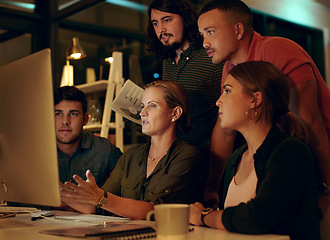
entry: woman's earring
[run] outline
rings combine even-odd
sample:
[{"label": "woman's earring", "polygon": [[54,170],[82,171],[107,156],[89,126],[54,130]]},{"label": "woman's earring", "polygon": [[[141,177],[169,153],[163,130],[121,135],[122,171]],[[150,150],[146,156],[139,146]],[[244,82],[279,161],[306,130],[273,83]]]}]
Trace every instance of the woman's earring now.
[{"label": "woman's earring", "polygon": [[251,120],[253,120],[257,119],[258,115],[258,113],[257,108],[254,108],[254,117],[253,115],[251,118],[251,114],[253,114],[253,113],[250,113],[247,111],[246,112],[247,117]]},{"label": "woman's earring", "polygon": [[176,119],[172,118],[172,122],[176,121],[174,120]]}]

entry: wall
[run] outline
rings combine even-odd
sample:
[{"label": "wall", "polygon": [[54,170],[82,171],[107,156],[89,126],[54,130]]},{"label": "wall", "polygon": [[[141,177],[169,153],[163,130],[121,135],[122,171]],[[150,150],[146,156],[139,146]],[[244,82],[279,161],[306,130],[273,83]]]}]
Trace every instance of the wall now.
[{"label": "wall", "polygon": [[275,1],[269,0],[244,0],[245,3],[251,8],[258,11],[263,12],[276,17],[295,23],[323,30],[324,36],[325,61],[326,75],[326,81],[329,88],[330,86],[330,9],[319,3],[317,3],[312,0],[279,0]]}]

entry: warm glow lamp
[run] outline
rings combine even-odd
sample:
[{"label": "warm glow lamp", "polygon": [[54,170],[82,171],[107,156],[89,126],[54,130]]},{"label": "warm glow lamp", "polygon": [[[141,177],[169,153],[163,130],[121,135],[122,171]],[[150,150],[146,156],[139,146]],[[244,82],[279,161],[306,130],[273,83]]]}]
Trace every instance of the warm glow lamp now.
[{"label": "warm glow lamp", "polygon": [[86,57],[85,51],[83,49],[80,45],[79,43],[79,39],[77,37],[73,37],[73,41],[72,46],[69,47],[66,51],[66,64],[63,68],[63,69],[60,87],[61,86],[73,86],[74,84],[73,71],[73,67],[69,62],[70,59],[80,59]]}]

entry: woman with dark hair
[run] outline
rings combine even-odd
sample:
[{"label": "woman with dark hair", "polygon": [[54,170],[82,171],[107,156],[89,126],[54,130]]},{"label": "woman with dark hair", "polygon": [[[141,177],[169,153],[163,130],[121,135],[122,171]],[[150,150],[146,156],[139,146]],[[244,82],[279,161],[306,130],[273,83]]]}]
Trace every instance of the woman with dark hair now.
[{"label": "woman with dark hair", "polygon": [[[270,63],[259,61],[240,63],[231,70],[224,83],[223,92],[216,104],[219,108],[219,116],[222,128],[238,130],[244,137],[247,143],[235,151],[228,160],[224,178],[223,210],[205,209],[201,202],[191,205],[190,223],[197,225],[204,225],[233,232],[252,234],[275,234],[288,235],[293,239],[306,239],[315,240],[320,239],[317,199],[315,188],[316,179],[315,178],[316,172],[312,155],[303,140],[307,137],[303,127],[298,118],[288,110],[289,98],[289,90],[287,81],[285,76],[280,70]],[[277,125],[281,126],[281,132]]]},{"label": "woman with dark hair", "polygon": [[109,178],[102,188],[98,188],[92,175],[88,169],[86,173],[87,181],[83,181],[77,174],[73,177],[77,184],[66,182],[61,190],[61,196],[63,201],[73,208],[84,213],[94,213],[99,209],[105,210],[121,216],[136,219],[144,219],[149,211],[153,209],[155,203],[191,203],[202,200],[203,192],[206,176],[206,166],[201,153],[194,147],[176,137],[177,130],[189,130],[188,104],[186,91],[181,84],[171,81],[156,81],[147,85],[142,100],[142,110],[140,114],[142,123],[142,132],[150,137],[150,142],[132,147],[123,154]]}]

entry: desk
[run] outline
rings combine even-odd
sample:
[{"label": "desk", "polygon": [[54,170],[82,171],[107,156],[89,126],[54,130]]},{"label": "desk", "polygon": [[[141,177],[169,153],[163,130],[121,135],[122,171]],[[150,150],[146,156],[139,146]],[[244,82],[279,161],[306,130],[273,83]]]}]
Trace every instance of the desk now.
[{"label": "desk", "polygon": [[[55,221],[51,219],[43,219],[35,221],[31,221],[30,214],[19,214],[14,218],[0,219],[0,227],[7,223],[14,224],[20,224],[23,226],[12,228],[0,228],[0,240],[69,240],[78,240],[82,238],[74,238],[59,236],[54,236],[46,234],[40,234],[39,231],[43,229],[50,229],[70,227],[85,226],[89,225],[86,223],[76,223],[72,221],[59,220]],[[287,236],[271,235],[249,235],[230,233],[219,230],[203,227],[194,227],[194,231],[190,232],[188,236],[187,240],[210,240],[214,239],[221,240],[287,240],[291,239]],[[147,221],[137,220],[133,220],[132,223],[138,223],[147,224]],[[83,238],[84,239],[96,239],[94,238]],[[148,238],[151,239],[156,240],[156,238]],[[23,224],[27,224],[26,226]]]}]

